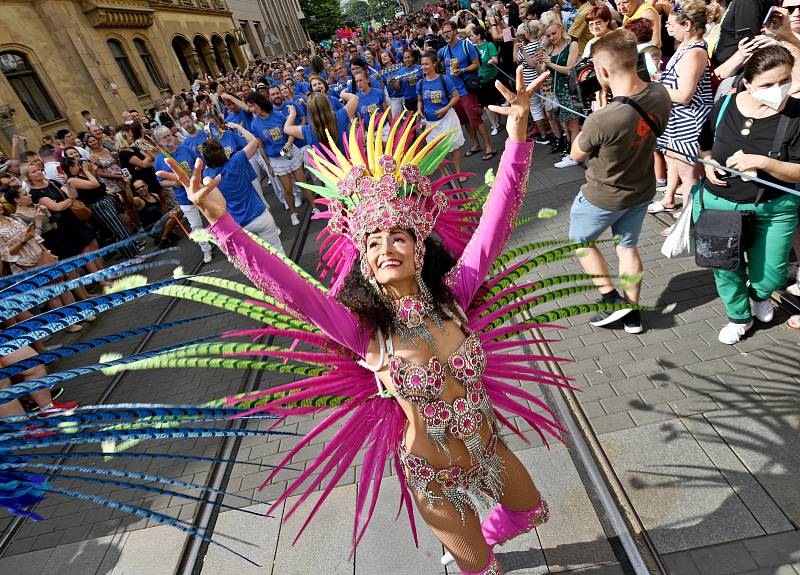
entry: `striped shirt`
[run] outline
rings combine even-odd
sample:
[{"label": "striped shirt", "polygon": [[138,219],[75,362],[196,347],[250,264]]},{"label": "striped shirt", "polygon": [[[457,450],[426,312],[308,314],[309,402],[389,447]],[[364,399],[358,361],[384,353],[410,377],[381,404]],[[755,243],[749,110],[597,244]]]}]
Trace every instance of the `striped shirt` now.
[{"label": "striped shirt", "polygon": [[[540,46],[538,41],[532,41],[519,48],[517,60],[523,65],[523,72],[525,84],[527,86],[539,76],[538,70],[534,67],[530,67],[525,56],[526,53],[529,59],[535,62],[535,56],[538,51],[540,51]],[[525,54],[522,53],[524,49]]]}]

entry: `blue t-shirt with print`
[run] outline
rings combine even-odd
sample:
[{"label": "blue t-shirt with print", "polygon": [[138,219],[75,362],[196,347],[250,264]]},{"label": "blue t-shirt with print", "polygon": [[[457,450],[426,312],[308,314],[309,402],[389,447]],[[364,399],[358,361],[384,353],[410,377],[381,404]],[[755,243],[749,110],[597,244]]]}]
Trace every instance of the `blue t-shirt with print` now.
[{"label": "blue t-shirt with print", "polygon": [[[337,125],[337,134],[331,134],[334,138],[340,150],[343,150],[342,134],[348,131],[350,122],[350,118],[346,109],[343,108],[335,112],[335,116]],[[314,146],[318,144],[319,142],[310,125],[302,125],[301,129],[304,139],[308,145]],[[323,144],[328,145],[327,140]]]},{"label": "blue t-shirt with print", "polygon": [[417,99],[417,84],[422,76],[422,68],[419,64],[414,64],[410,67],[405,66],[401,69],[400,74],[403,78],[401,83],[403,90],[402,90],[404,99]]},{"label": "blue t-shirt with print", "polygon": [[452,96],[453,91],[456,89],[452,79],[448,76],[441,75],[433,80],[424,79],[418,83],[417,90],[423,101],[423,111],[425,119],[429,121],[437,121],[441,119],[434,113],[448,104]]},{"label": "blue t-shirt with print", "polygon": [[368,123],[370,121],[370,117],[373,111],[377,110],[376,122],[385,101],[385,92],[381,89],[372,87],[365,95],[360,91],[356,94],[359,98],[359,104],[358,111],[364,121]]},{"label": "blue t-shirt with print", "polygon": [[386,88],[390,98],[398,98],[403,96],[402,84],[400,90],[396,90],[391,79],[401,74],[403,68],[394,66],[387,69],[392,71],[382,73],[381,78]]},{"label": "blue t-shirt with print", "polygon": [[276,109],[265,118],[262,118],[255,114],[251,123],[252,130],[250,131],[263,142],[265,154],[270,157],[279,157],[281,148],[286,144],[287,138],[283,129],[286,119],[284,115]]},{"label": "blue t-shirt with print", "polygon": [[202,157],[201,146],[208,138],[208,136],[204,130],[199,130],[193,135],[188,135],[183,139],[182,145],[188,147],[193,153],[199,157]]},{"label": "blue t-shirt with print", "polygon": [[252,182],[256,175],[244,150],[240,150],[234,154],[222,167],[216,168],[205,167],[204,175],[212,178],[220,174],[222,175],[221,182],[217,186],[227,202],[227,209],[236,223],[243,227],[250,223],[262,214],[266,208],[253,187]]},{"label": "blue t-shirt with print", "polygon": [[447,45],[440,49],[438,53],[440,61],[442,61],[446,73],[452,80],[460,96],[466,96],[468,92],[464,81],[476,74],[477,72],[463,73],[459,76],[451,76],[451,58],[458,61],[457,68],[462,70],[471,65],[474,60],[479,57],[477,50],[472,43],[467,40],[458,40],[454,47]]},{"label": "blue t-shirt with print", "polygon": [[310,86],[308,82],[294,82],[295,94],[302,96],[306,95],[310,90]]},{"label": "blue t-shirt with print", "polygon": [[225,116],[225,122],[231,122],[236,123],[242,126],[250,132],[250,125],[253,116],[251,112],[245,110],[239,109],[236,113],[232,113],[228,112]]},{"label": "blue t-shirt with print", "polygon": [[[170,154],[190,175],[192,173],[197,156],[187,147],[181,143],[174,152]],[[177,185],[173,185],[172,189],[178,204],[184,206],[191,205],[185,190],[182,186]],[[159,154],[155,159],[154,166],[155,171],[164,171],[168,172],[172,171],[166,162],[166,158],[163,154]],[[159,177],[160,182],[165,180]]]},{"label": "blue t-shirt with print", "polygon": [[[296,112],[295,124],[300,125],[305,118],[307,122],[307,109],[305,103],[305,99],[297,95],[294,99],[285,100],[283,106],[278,110],[286,117],[288,117],[289,112],[288,108],[290,105],[294,107]],[[299,148],[300,148],[308,144],[305,141],[300,139],[295,139],[294,144]]]},{"label": "blue t-shirt with print", "polygon": [[231,158],[233,154],[246,146],[247,142],[235,129],[227,129],[219,139],[223,146],[227,157]]}]

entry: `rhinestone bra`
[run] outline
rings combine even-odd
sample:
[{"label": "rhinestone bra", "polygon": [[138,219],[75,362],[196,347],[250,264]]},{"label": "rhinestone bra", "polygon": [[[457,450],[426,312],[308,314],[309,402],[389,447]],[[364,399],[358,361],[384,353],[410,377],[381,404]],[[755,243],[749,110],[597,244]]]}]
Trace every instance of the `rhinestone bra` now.
[{"label": "rhinestone bra", "polygon": [[440,398],[443,391],[446,375],[441,361],[435,355],[426,363],[408,362],[394,354],[390,336],[386,341],[390,356],[389,363],[390,375],[398,397],[417,406],[426,425],[426,434],[433,443],[450,457],[450,452],[447,443],[447,434],[463,441],[473,461],[483,463],[485,458],[483,445],[479,431],[484,420],[494,421],[492,411],[481,380],[487,361],[486,356],[478,336],[474,333],[468,335],[457,350],[447,358],[447,368],[452,376],[464,384],[466,391],[465,396],[456,399],[450,404]]}]

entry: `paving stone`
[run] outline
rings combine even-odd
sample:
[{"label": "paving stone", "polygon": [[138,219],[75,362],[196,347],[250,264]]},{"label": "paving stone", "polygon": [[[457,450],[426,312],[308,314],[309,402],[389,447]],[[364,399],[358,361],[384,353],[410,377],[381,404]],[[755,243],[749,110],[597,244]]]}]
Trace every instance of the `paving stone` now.
[{"label": "paving stone", "polygon": [[632,409],[640,409],[646,407],[640,396],[636,393],[626,395],[616,396],[606,399],[602,399],[601,403],[604,409],[607,413],[612,414],[631,410]]},{"label": "paving stone", "polygon": [[749,539],[743,542],[750,555],[757,564],[762,567],[770,567],[800,563],[800,532],[792,530],[786,532]]},{"label": "paving stone", "polygon": [[[245,510],[261,514],[257,516],[235,511],[226,511],[219,514],[215,528],[215,539],[262,566],[270,566],[274,558],[279,534],[283,505],[274,513],[275,517],[268,518],[264,516],[268,508],[265,504],[246,507]],[[239,575],[262,575],[265,568],[256,566],[215,545],[210,545],[203,561],[201,575],[215,575],[223,573],[235,573]]]},{"label": "paving stone", "polygon": [[600,384],[589,387],[582,388],[581,391],[577,392],[576,396],[581,403],[586,403],[603,399],[616,397],[616,393],[613,387],[609,384]]},{"label": "paving stone", "polygon": [[638,427],[649,424],[671,420],[677,417],[668,404],[662,404],[648,405],[642,408],[629,410],[629,414]]},{"label": "paving stone", "polygon": [[701,573],[724,575],[740,573],[752,570],[758,567],[743,544],[737,542],[694,550],[690,552],[693,560],[698,567]]},{"label": "paving stone", "polygon": [[662,555],[661,558],[664,563],[667,570],[670,575],[702,575],[693,561],[690,552],[686,551],[681,552],[672,553]]},{"label": "paving stone", "polygon": [[[354,575],[354,561],[348,557],[352,541],[352,519],[355,513],[356,487],[351,485],[336,488],[330,495],[304,533],[301,545],[292,546],[292,542],[319,497],[318,493],[312,494],[303,504],[295,514],[285,521],[281,529],[273,567],[273,573],[283,575],[307,575],[314,566],[325,565],[325,575]],[[291,509],[299,498],[294,497],[287,499],[286,510]]]},{"label": "paving stone", "polygon": [[674,401],[670,401],[669,404],[677,416],[681,417],[718,410],[718,405],[713,399],[706,397],[690,397]]},{"label": "paving stone", "polygon": [[611,384],[615,391],[620,395],[624,395],[654,389],[654,384],[647,376],[643,375],[612,382]]},{"label": "paving stone", "polygon": [[675,400],[684,399],[684,395],[678,386],[671,384],[666,384],[652,389],[639,392],[639,395],[645,403],[650,405],[663,403]]},{"label": "paving stone", "polygon": [[761,528],[730,486],[679,419],[666,423],[660,423],[604,434],[599,438],[603,448],[659,552],[666,553],[700,547],[758,535],[762,533]]},{"label": "paving stone", "polygon": [[627,412],[622,412],[599,417],[592,418],[590,422],[593,430],[599,435],[612,432],[630,428],[635,426],[635,423]]},{"label": "paving stone", "polygon": [[594,418],[605,415],[606,413],[602,406],[599,402],[589,402],[587,403],[582,403],[581,407],[588,418]]}]

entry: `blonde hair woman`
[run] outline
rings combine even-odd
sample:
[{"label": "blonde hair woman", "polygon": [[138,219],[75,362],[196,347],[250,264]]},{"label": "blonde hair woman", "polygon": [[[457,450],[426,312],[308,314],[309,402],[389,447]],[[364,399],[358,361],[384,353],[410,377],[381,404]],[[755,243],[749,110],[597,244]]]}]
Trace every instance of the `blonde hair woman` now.
[{"label": "blonde hair woman", "polygon": [[558,125],[560,134],[562,128],[565,135],[561,139],[558,151],[563,151],[564,155],[561,161],[555,163],[553,167],[562,168],[578,165],[569,155],[570,144],[564,138],[569,135],[569,142],[575,141],[580,131],[579,117],[573,110],[574,106],[569,84],[569,76],[578,60],[579,56],[579,44],[570,37],[560,19],[544,27],[548,46],[545,51],[548,57],[544,57],[544,64],[547,69],[551,70],[553,91],[560,107],[557,112],[551,111],[551,124]]}]

